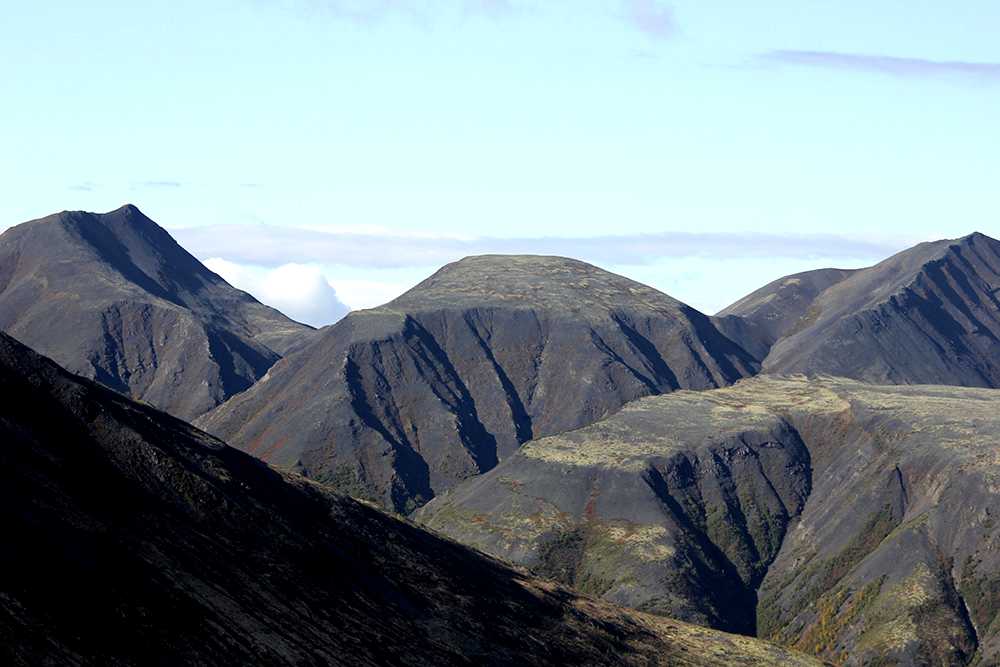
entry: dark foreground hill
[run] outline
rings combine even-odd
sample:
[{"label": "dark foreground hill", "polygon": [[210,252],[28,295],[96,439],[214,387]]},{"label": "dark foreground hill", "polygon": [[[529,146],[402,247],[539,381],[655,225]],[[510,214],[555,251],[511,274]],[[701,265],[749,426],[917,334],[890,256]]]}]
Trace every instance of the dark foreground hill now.
[{"label": "dark foreground hill", "polygon": [[201,419],[198,424],[247,452],[400,511],[408,511],[465,478],[489,470],[529,439],[588,425],[638,397],[683,389],[708,389],[729,384],[758,370],[756,360],[717,330],[708,317],[654,289],[573,259],[533,256],[479,256],[448,265],[406,294],[379,308],[355,312],[323,332],[308,347],[276,364],[262,381]]},{"label": "dark foreground hill", "polygon": [[887,259],[872,267],[845,274],[831,270],[802,274],[777,281],[722,311],[716,320],[721,328],[759,356],[766,349],[763,372],[779,374],[796,373],[839,375],[877,383],[907,384],[924,383],[988,387],[1000,386],[1000,241],[975,233],[960,239],[923,243]]},{"label": "dark foreground hill", "polygon": [[179,246],[167,232],[130,205],[106,214],[65,212],[15,226],[0,235],[0,328],[75,372],[186,419],[196,417],[254,382],[283,354],[306,340],[313,330],[291,320],[231,286]]},{"label": "dark foreground hill", "polygon": [[723,389],[643,398],[610,418],[579,430],[531,442],[493,470],[440,496],[417,512],[416,519],[463,542],[557,578],[583,592],[635,608],[766,637],[848,665],[1000,665],[1000,395],[995,390],[938,386],[885,387],[843,379],[775,378],[760,376]]},{"label": "dark foreground hill", "polygon": [[0,333],[0,521],[5,535],[0,555],[0,662],[6,665],[222,665],[245,664],[282,665],[565,665],[809,665],[812,660],[767,643],[643,615],[577,596],[556,585],[528,577],[496,561],[298,477],[286,475],[169,416],[67,372]]}]

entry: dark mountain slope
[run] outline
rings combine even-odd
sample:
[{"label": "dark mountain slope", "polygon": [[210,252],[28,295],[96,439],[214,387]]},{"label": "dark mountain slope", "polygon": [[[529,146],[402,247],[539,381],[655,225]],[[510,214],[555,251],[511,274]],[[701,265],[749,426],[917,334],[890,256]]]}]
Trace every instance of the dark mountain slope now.
[{"label": "dark mountain slope", "polygon": [[[810,298],[823,280],[803,290],[804,280],[788,289],[782,286],[798,277],[779,281],[777,290],[769,286],[726,309],[715,320],[720,328],[756,354],[769,347],[762,371],[775,374],[800,373],[837,375],[878,383],[906,384],[923,383],[989,387],[1000,387],[1000,266],[1000,241],[977,233],[958,239],[919,244],[872,267],[855,271]],[[780,325],[768,331],[769,321]]]},{"label": "dark mountain slope", "polygon": [[406,512],[462,479],[489,470],[527,440],[587,425],[638,397],[686,388],[703,389],[723,386],[757,371],[755,360],[718,331],[706,316],[651,288],[575,260],[534,256],[481,256],[448,265],[409,292],[379,308],[356,312],[321,333],[314,344],[277,364],[261,382],[201,419],[198,424],[238,447],[280,466],[293,466],[306,475]]},{"label": "dark mountain slope", "polygon": [[788,276],[772,282],[757,290],[717,313],[713,320],[718,328],[758,358],[763,360],[775,342],[794,330],[799,321],[808,316],[809,309],[815,299],[821,292],[847,278],[856,271],[830,268],[804,272]]},{"label": "dark mountain slope", "polygon": [[1000,663],[1000,480],[1000,394],[994,390],[940,386],[873,386],[846,379],[777,378],[760,376],[727,388],[646,398],[587,428],[531,442],[495,469],[435,499],[416,514],[418,520],[461,541],[559,579],[587,593],[644,610],[758,634],[848,665],[994,665]]},{"label": "dark mountain slope", "polygon": [[304,341],[313,331],[233,288],[178,245],[166,232],[131,205],[106,214],[66,212],[18,225],[0,235],[0,327],[72,370],[186,419],[193,418],[254,383],[280,356]]},{"label": "dark mountain slope", "polygon": [[173,418],[60,369],[4,334],[0,334],[0,522],[4,529],[4,548],[0,550],[0,662],[6,665],[234,665],[457,665],[461,664],[808,665],[813,661],[773,645],[634,613],[579,597],[346,497],[335,495],[305,480],[280,473]]}]

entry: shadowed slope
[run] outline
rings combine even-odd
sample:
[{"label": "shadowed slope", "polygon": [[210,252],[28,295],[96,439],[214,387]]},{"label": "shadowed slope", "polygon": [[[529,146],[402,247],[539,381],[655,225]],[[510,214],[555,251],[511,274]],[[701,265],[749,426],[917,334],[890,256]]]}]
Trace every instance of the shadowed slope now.
[{"label": "shadowed slope", "polygon": [[193,418],[254,383],[279,357],[311,336],[312,329],[289,319],[229,285],[179,246],[169,234],[131,205],[106,214],[65,212],[12,227],[0,237],[0,327],[74,371],[184,418]]},{"label": "shadowed slope", "polygon": [[556,257],[522,256],[474,256],[445,267],[407,293],[382,307],[353,313],[321,333],[311,346],[277,364],[262,382],[202,418],[198,424],[246,451],[401,511],[409,511],[462,479],[489,470],[529,439],[576,428],[606,416],[637,397],[685,388],[704,389],[723,386],[757,371],[756,360],[719,332],[706,316],[653,289],[582,262]]},{"label": "shadowed slope", "polygon": [[0,558],[0,661],[7,665],[76,664],[455,665],[467,664],[810,665],[810,659],[768,644],[642,615],[578,597],[553,584],[533,579],[496,561],[295,476],[284,475],[184,423],[71,374],[0,333],[0,513],[5,539]]},{"label": "shadowed slope", "polygon": [[809,320],[774,346],[765,362],[765,370],[778,373],[789,372],[827,373],[876,382],[903,383],[931,383],[994,387],[1000,386],[1000,305],[995,294],[1000,287],[1000,242],[979,233],[961,239],[921,244],[855,274],[822,293],[813,303]]},{"label": "shadowed slope", "polygon": [[1000,388],[1000,251],[1000,241],[975,233],[960,239],[923,243],[863,270],[833,273],[829,270],[800,274],[772,283],[721,312],[714,320],[719,328],[759,356],[767,350],[762,371],[775,374],[796,373],[837,375],[871,382],[899,384],[926,383]]}]

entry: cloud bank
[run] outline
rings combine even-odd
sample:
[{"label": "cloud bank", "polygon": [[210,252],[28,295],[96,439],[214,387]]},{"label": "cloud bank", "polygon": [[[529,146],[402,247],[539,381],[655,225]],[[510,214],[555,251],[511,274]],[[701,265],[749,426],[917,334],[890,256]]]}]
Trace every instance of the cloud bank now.
[{"label": "cloud bank", "polygon": [[880,73],[898,77],[915,78],[923,78],[949,76],[958,76],[987,82],[1000,82],[1000,63],[957,61],[939,61],[924,59],[819,51],[797,50],[776,50],[759,55],[761,60],[778,64]]},{"label": "cloud bank", "polygon": [[234,286],[252,294],[261,302],[276,308],[292,319],[314,326],[323,326],[335,322],[348,313],[349,309],[339,298],[333,287],[318,268],[302,264],[288,263],[272,268],[246,266],[238,263],[217,257],[205,259],[204,264]]},{"label": "cloud bank", "polygon": [[879,259],[900,250],[906,243],[849,238],[831,235],[783,235],[748,233],[667,232],[655,234],[585,237],[461,238],[367,233],[326,232],[300,228],[238,225],[172,229],[172,233],[182,245],[199,257],[220,257],[243,264],[276,267],[289,263],[338,265],[370,269],[385,269],[411,267],[435,267],[468,255],[485,254],[540,254],[568,256],[608,265],[643,265],[667,258],[698,257],[718,259],[737,258],[782,258],[827,260],[868,258]]}]

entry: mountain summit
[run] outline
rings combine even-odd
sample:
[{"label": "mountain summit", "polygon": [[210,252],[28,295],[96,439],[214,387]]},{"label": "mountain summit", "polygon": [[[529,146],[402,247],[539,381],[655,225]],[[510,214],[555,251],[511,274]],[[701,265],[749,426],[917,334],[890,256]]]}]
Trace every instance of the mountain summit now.
[{"label": "mountain summit", "polygon": [[684,304],[653,288],[578,260],[556,256],[526,255],[480,255],[471,256],[445,266],[415,287],[382,307],[404,311],[431,310],[438,308],[472,308],[501,306],[539,309],[554,313],[599,319],[617,308],[657,310],[678,310],[684,308]]},{"label": "mountain summit", "polygon": [[135,207],[128,205],[109,213],[64,212],[18,225],[0,235],[0,328],[72,370],[186,419],[195,417],[247,387],[266,372],[278,358],[311,334],[311,328],[293,321],[231,286],[176,243],[169,234]]},{"label": "mountain summit", "polygon": [[637,397],[682,389],[706,389],[727,385],[758,370],[755,359],[717,330],[707,316],[656,290],[582,262],[558,257],[520,256],[470,257],[446,266],[401,297],[378,308],[355,312],[323,331],[311,345],[277,364],[263,381],[201,419],[199,424],[248,452],[402,511],[409,511],[462,479],[489,470],[529,439],[577,428],[607,415]]}]

